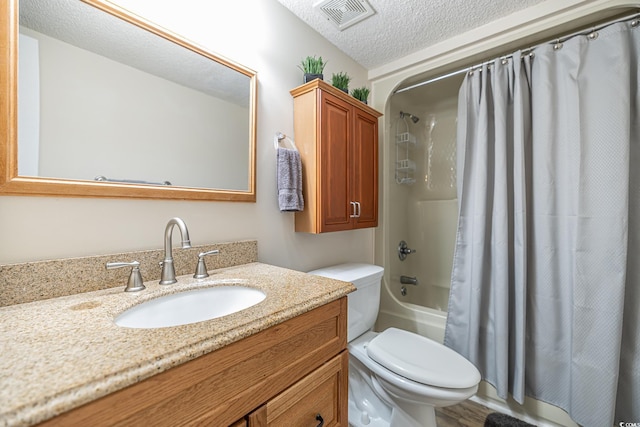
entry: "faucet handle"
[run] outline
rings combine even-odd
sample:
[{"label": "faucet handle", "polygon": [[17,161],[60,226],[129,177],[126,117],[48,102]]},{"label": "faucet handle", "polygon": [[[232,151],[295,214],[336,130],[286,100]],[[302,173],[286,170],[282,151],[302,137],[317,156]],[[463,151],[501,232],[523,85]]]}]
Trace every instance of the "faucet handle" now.
[{"label": "faucet handle", "polygon": [[139,267],[141,262],[135,261],[130,262],[106,262],[106,269],[113,269],[130,266],[132,268],[125,291],[126,292],[133,292],[140,291],[145,289],[142,276]]},{"label": "faucet handle", "polygon": [[410,249],[407,245],[407,243],[403,240],[401,240],[399,244],[397,249],[399,258],[402,262],[406,259],[407,255],[417,252],[415,249]]},{"label": "faucet handle", "polygon": [[219,250],[216,249],[198,254],[198,261],[195,273],[194,273],[193,277],[197,279],[205,278],[209,276],[204,259],[205,256],[219,253]]}]

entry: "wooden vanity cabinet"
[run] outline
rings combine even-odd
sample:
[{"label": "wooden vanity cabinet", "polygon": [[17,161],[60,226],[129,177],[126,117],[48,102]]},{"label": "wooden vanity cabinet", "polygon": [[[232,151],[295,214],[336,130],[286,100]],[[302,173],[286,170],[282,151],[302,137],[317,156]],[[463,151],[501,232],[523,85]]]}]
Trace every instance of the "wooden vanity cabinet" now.
[{"label": "wooden vanity cabinet", "polygon": [[347,324],[347,298],[342,298],[332,302],[135,384],[45,422],[44,426],[89,425],[93,426],[136,425],[171,426],[194,425],[245,427],[281,426],[288,425],[316,427],[321,423],[315,418],[321,415],[324,427],[348,426],[348,354],[346,350]]},{"label": "wooden vanity cabinet", "polygon": [[294,99],[294,123],[295,141],[301,155],[303,166],[303,193],[305,200],[305,210],[295,214],[295,231],[317,233],[372,227],[376,227],[378,219],[378,119],[381,114],[355,98],[321,80],[315,80],[290,91]]}]

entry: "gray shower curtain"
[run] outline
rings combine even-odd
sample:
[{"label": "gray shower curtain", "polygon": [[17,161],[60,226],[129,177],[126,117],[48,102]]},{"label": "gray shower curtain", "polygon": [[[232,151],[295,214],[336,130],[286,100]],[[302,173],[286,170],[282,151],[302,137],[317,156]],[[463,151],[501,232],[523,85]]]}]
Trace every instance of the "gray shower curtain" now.
[{"label": "gray shower curtain", "polygon": [[526,395],[559,406],[581,425],[602,427],[621,422],[640,422],[640,138],[639,87],[640,27],[621,21],[590,36],[576,36],[560,45],[542,45],[534,49],[534,56],[515,54],[507,60],[498,60],[468,75],[460,88],[458,122],[458,195],[460,208],[445,340],[445,344],[470,359],[504,399],[510,394],[521,403]]}]

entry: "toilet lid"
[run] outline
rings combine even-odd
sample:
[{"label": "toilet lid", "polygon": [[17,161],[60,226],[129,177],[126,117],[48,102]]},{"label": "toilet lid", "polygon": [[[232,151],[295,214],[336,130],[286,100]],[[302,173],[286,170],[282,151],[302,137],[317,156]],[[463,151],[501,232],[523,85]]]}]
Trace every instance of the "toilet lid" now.
[{"label": "toilet lid", "polygon": [[373,360],[398,375],[419,383],[444,388],[468,388],[477,385],[480,380],[480,374],[474,365],[455,351],[427,338],[414,333],[394,328],[389,328],[372,339],[367,345],[367,354]]}]

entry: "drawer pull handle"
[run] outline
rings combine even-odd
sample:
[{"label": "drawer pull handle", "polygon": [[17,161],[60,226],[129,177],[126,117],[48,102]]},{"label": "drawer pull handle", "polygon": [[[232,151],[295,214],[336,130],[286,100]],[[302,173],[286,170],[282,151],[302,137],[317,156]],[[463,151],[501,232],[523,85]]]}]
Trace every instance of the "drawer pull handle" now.
[{"label": "drawer pull handle", "polygon": [[316,415],[316,420],[320,422],[319,423],[317,427],[323,427],[324,423],[324,421],[321,415],[319,414]]}]

